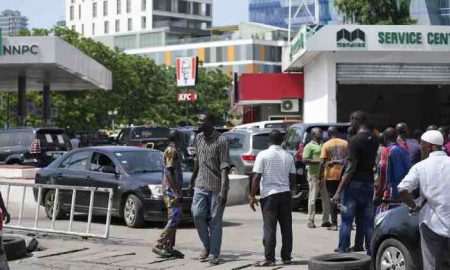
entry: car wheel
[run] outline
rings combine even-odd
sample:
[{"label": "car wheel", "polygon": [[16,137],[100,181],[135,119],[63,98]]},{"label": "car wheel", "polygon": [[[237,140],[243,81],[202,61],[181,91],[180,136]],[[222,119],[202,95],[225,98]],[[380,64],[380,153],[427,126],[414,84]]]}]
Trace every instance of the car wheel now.
[{"label": "car wheel", "polygon": [[[44,199],[44,206],[46,214],[49,219],[53,219],[53,213],[55,198],[55,190],[50,190],[45,194]],[[61,219],[65,216],[66,213],[60,209],[61,201],[59,197],[59,199],[56,208],[55,218],[56,220]]]},{"label": "car wheel", "polygon": [[418,270],[417,266],[413,259],[412,254],[406,246],[399,241],[395,239],[388,239],[383,241],[378,250],[376,257],[376,270]]},{"label": "car wheel", "polygon": [[366,270],[370,269],[370,264],[371,260],[370,256],[365,255],[361,254],[345,253],[334,253],[332,254],[323,255],[311,258],[308,263],[309,270]]},{"label": "car wheel", "polygon": [[124,202],[123,214],[125,222],[128,227],[135,228],[141,227],[144,225],[145,221],[143,215],[143,208],[142,201],[136,196],[132,194],[126,198],[125,204]]}]

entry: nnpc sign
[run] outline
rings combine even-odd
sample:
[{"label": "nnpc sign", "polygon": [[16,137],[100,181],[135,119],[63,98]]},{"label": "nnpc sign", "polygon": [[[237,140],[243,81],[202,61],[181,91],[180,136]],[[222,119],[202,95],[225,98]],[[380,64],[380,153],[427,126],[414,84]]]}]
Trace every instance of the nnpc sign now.
[{"label": "nnpc sign", "polygon": [[11,55],[13,56],[18,55],[22,55],[31,54],[35,55],[39,53],[39,46],[37,45],[3,45],[3,36],[1,28],[0,31],[0,56],[7,55]]}]

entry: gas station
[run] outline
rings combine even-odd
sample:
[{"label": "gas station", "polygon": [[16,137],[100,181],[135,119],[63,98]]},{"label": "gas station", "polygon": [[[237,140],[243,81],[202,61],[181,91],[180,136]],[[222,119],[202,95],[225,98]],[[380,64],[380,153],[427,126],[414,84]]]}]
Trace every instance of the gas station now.
[{"label": "gas station", "polygon": [[18,104],[17,113],[19,126],[26,125],[27,104],[26,95],[27,90],[31,91],[42,90],[43,98],[42,113],[44,125],[50,125],[51,121],[51,91],[72,91],[98,89],[108,90],[112,90],[112,73],[106,68],[76,48],[59,38],[54,36],[34,36],[30,37],[4,37],[0,38],[0,91],[7,92],[18,92]]}]

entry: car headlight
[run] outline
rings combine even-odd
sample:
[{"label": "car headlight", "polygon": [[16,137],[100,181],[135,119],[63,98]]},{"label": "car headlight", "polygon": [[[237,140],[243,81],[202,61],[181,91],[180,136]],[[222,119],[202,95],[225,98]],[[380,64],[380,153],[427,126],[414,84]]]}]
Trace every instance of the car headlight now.
[{"label": "car headlight", "polygon": [[390,211],[386,211],[386,212],[381,213],[376,216],[375,219],[375,227],[378,227],[383,221],[386,217],[389,212]]},{"label": "car headlight", "polygon": [[162,197],[163,193],[163,189],[162,185],[148,185],[149,188],[151,192],[151,197],[154,198],[158,198]]}]

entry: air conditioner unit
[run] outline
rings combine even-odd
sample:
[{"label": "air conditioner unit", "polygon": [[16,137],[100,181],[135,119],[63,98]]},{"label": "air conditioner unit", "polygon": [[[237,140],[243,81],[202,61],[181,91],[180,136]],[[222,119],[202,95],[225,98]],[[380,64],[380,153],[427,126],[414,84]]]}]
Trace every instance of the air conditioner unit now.
[{"label": "air conditioner unit", "polygon": [[281,107],[281,112],[285,113],[286,112],[299,112],[299,100],[297,99],[284,99],[286,100],[282,100]]}]

